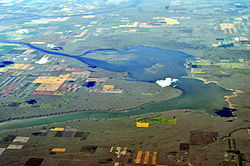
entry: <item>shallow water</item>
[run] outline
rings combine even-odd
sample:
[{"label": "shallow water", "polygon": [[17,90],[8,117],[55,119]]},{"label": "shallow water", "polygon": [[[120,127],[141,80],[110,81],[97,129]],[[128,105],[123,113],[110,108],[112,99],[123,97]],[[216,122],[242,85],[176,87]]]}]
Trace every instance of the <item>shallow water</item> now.
[{"label": "shallow water", "polygon": [[[185,66],[184,65],[187,59],[193,59],[193,56],[179,51],[162,49],[161,48],[146,46],[137,46],[125,48],[121,50],[113,49],[97,49],[85,51],[82,55],[73,55],[57,52],[46,50],[35,46],[28,43],[20,42],[4,42],[7,43],[21,44],[44,53],[63,56],[70,57],[78,60],[90,66],[93,66],[107,70],[115,72],[127,72],[129,77],[133,78],[137,81],[142,81],[154,83],[158,80],[168,78],[166,77],[177,78],[187,75]],[[85,57],[92,53],[96,53],[100,54],[104,52],[112,52],[112,53],[116,52],[119,56],[131,54],[132,58],[128,60],[124,61],[120,60],[109,62],[101,60],[90,58]]]},{"label": "shallow water", "polygon": [[[92,66],[96,66],[103,69],[115,72],[127,72],[128,76],[138,81],[150,82],[154,83],[160,79],[164,79],[168,77],[173,78],[179,78],[183,76],[187,75],[185,66],[184,65],[187,59],[191,59],[195,58],[191,55],[178,51],[161,49],[161,48],[145,46],[136,46],[118,50],[112,50],[112,52],[116,52],[119,56],[130,55],[133,57],[128,60],[118,60],[110,62],[105,61],[96,59],[88,58],[84,56],[78,56],[74,57],[82,62]],[[92,51],[88,54],[93,53]],[[83,54],[86,55],[86,52]],[[109,50],[104,50],[107,51]]]},{"label": "shallow water", "polygon": [[22,120],[11,121],[6,123],[0,124],[0,130],[14,129],[18,128],[29,127],[40,125],[50,124],[73,120],[90,118],[93,119],[102,119],[119,118],[123,118],[150,113],[157,112],[162,112],[171,110],[182,109],[191,109],[212,112],[216,109],[225,107],[229,104],[224,101],[224,96],[231,94],[231,91],[228,91],[212,83],[208,84],[203,84],[203,82],[199,80],[191,79],[181,79],[179,82],[178,88],[183,90],[183,94],[180,96],[173,99],[167,101],[157,102],[149,104],[144,105],[138,108],[129,110],[126,112],[107,112],[103,111],[87,112],[77,112],[66,114],[59,115],[48,117],[30,119]]},{"label": "shallow water", "polygon": [[[135,109],[128,110],[125,112],[106,112],[102,111],[94,112],[77,112],[49,117],[13,121],[8,123],[0,124],[0,130],[8,129],[12,129],[53,123],[86,118],[113,118],[130,117],[132,116],[155,112],[161,112],[179,109],[192,109],[212,112],[216,109],[222,109],[223,107],[227,107],[228,103],[225,102],[224,96],[231,94],[231,92],[220,87],[213,83],[205,84],[201,80],[183,78],[181,77],[187,75],[186,70],[184,65],[187,59],[194,58],[192,55],[189,55],[182,52],[162,49],[154,47],[140,46],[131,47],[120,50],[113,49],[93,50],[86,51],[84,54],[76,56],[74,55],[70,55],[58,52],[48,51],[34,46],[27,43],[15,42],[13,43],[22,44],[42,52],[49,54],[71,57],[77,59],[90,66],[95,66],[107,70],[117,72],[127,72],[129,77],[130,77],[137,81],[154,82],[160,79],[164,79],[167,77],[176,78],[180,79],[176,87],[184,92],[182,95],[173,99],[166,101],[157,102],[145,105]],[[85,57],[85,55],[96,53],[109,52],[111,51],[121,55],[131,54],[132,58],[125,61],[113,61],[111,62],[100,60]],[[145,69],[147,68],[152,68],[154,65],[154,71]],[[161,65],[155,67],[156,63]]]}]

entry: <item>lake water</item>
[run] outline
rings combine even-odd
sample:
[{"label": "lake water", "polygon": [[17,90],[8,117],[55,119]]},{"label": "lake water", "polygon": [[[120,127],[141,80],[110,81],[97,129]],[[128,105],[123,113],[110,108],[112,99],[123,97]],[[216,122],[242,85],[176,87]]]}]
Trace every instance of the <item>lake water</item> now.
[{"label": "lake water", "polygon": [[[132,55],[129,60],[118,60],[110,62],[89,58],[84,57],[86,56],[77,56],[73,57],[91,66],[96,66],[103,69],[115,72],[127,72],[129,77],[137,81],[141,81],[154,83],[160,79],[164,79],[168,77],[173,78],[179,78],[187,75],[185,66],[184,65],[187,59],[194,59],[193,55],[186,54],[182,52],[178,51],[161,49],[161,48],[145,46],[134,46],[136,47],[131,47],[120,50],[112,50],[112,53],[116,53],[119,56]],[[96,52],[88,52],[88,54],[85,52],[83,55],[87,55]],[[102,50],[107,52],[110,50]],[[100,53],[102,52],[97,52]]]},{"label": "lake water", "polygon": [[93,87],[97,84],[96,83],[95,81],[90,81],[86,83],[85,86],[89,88],[92,87]]},{"label": "lake water", "polygon": [[162,112],[171,110],[182,109],[193,109],[211,113],[213,113],[215,109],[220,108],[227,107],[228,103],[225,103],[224,96],[231,94],[231,91],[228,91],[212,83],[210,84],[203,84],[203,82],[199,80],[191,79],[180,79],[178,86],[179,89],[183,90],[183,94],[180,96],[167,101],[162,101],[144,105],[138,108],[129,110],[126,112],[107,112],[103,111],[89,112],[77,112],[48,117],[30,119],[22,120],[11,121],[6,123],[0,124],[0,131],[3,130],[14,129],[26,127],[33,127],[31,126],[50,124],[68,121],[80,119],[84,119],[88,118],[93,119],[99,119],[122,118],[126,118],[134,116],[139,115],[156,112]]},{"label": "lake water", "polygon": [[[187,75],[185,66],[184,65],[187,59],[193,59],[194,57],[179,51],[167,50],[159,48],[146,46],[138,46],[126,48],[119,50],[113,49],[91,50],[86,51],[84,54],[76,56],[77,55],[70,55],[58,52],[55,52],[42,49],[27,43],[15,42],[10,43],[23,44],[33,49],[49,54],[71,57],[79,60],[87,65],[92,66],[115,72],[127,72],[129,77],[136,81],[155,82],[156,80],[165,79],[166,77],[177,78],[179,81],[176,88],[177,88],[183,91],[183,95],[167,101],[157,102],[145,105],[135,109],[128,110],[125,112],[106,112],[102,111],[92,112],[77,112],[50,117],[14,121],[0,125],[0,130],[8,129],[12,129],[53,123],[86,118],[116,118],[127,117],[149,113],[180,109],[192,109],[210,112],[212,112],[216,109],[222,109],[223,107],[227,107],[228,103],[225,102],[224,96],[231,94],[231,92],[220,87],[213,83],[205,84],[201,80],[183,78],[181,77]],[[128,60],[118,60],[110,62],[91,58],[85,56],[91,57],[91,53],[109,53],[107,52],[118,53],[120,56],[129,54],[133,56]]]},{"label": "lake water", "polygon": [[3,68],[9,65],[14,64],[14,62],[10,61],[4,61],[0,62],[0,68]]},{"label": "lake water", "polygon": [[31,104],[36,104],[38,102],[36,100],[32,99],[27,101],[26,102],[26,103]]}]

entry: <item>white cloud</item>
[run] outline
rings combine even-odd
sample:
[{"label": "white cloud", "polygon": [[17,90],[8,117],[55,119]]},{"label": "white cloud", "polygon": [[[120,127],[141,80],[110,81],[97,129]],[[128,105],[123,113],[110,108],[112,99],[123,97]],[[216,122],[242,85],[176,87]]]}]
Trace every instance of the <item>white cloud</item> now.
[{"label": "white cloud", "polygon": [[165,78],[165,80],[157,80],[156,83],[157,84],[161,86],[161,87],[165,87],[169,86],[173,83],[175,83],[179,80],[177,79],[169,78]]}]

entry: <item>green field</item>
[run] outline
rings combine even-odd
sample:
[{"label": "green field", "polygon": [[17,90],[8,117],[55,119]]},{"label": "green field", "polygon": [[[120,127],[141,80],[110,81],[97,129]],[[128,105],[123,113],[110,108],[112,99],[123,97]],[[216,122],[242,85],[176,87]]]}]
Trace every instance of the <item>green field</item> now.
[{"label": "green field", "polygon": [[152,123],[157,124],[176,124],[176,119],[174,118],[148,118],[150,119],[144,118],[137,118],[136,122],[143,123],[147,123],[154,124]]}]

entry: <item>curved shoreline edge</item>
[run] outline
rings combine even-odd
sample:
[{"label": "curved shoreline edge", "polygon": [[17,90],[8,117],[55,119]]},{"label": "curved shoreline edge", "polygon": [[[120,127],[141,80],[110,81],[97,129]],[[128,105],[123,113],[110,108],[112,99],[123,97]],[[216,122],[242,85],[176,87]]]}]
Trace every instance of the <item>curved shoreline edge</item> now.
[{"label": "curved shoreline edge", "polygon": [[[173,97],[166,100],[152,101],[145,102],[144,104],[137,106],[134,107],[121,109],[117,111],[118,110],[111,110],[101,111],[95,110],[97,111],[83,110],[75,110],[62,112],[58,112],[47,114],[41,115],[25,116],[12,118],[4,119],[0,120],[0,126],[4,124],[5,124],[17,121],[25,120],[45,118],[55,117],[57,116],[69,114],[79,113],[83,112],[84,113],[105,113],[115,113],[117,114],[122,113],[120,114],[125,113],[132,110],[144,107],[144,106],[159,102],[166,101],[176,98],[182,95],[183,93],[184,92],[179,89],[176,90],[181,91],[181,93]],[[129,117],[138,116],[147,114],[151,114],[153,112],[146,112],[145,114],[141,114],[128,116]],[[80,117],[78,120],[88,118],[86,117]],[[106,118],[109,119],[114,119],[112,118]],[[75,119],[73,120],[77,120],[77,119]],[[169,111],[168,109],[167,111]],[[114,118],[116,118],[115,116]]]},{"label": "curved shoreline edge", "polygon": [[232,95],[224,96],[225,97],[225,101],[229,103],[229,108],[234,109],[235,109],[235,104],[232,104],[234,103],[230,101],[231,99],[239,96],[239,94],[244,93],[246,92],[244,92],[239,90],[229,89],[230,90],[231,90],[233,94]]},{"label": "curved shoreline edge", "polygon": [[[25,123],[25,121],[24,119],[33,121],[37,119],[39,120],[42,119],[46,119],[47,117],[48,122],[51,118],[55,117],[56,118],[61,118],[65,117],[66,114],[72,117],[73,116],[75,116],[75,114],[79,114],[84,115],[86,116],[75,117],[70,119],[70,120],[67,118],[66,117],[64,121],[61,120],[60,122],[70,121],[71,120],[88,118],[95,119],[101,118],[106,119],[110,119],[110,117],[114,118],[125,117],[131,117],[137,115],[144,115],[153,112],[143,112],[142,110],[136,114],[129,115],[127,114],[131,111],[130,110],[138,108],[143,107],[143,105],[139,106],[138,107],[125,110],[125,112],[116,112],[112,111],[108,112],[97,112],[99,111],[92,112],[84,110],[71,111],[59,113],[57,112],[54,114],[47,115],[43,116],[38,116],[31,118],[18,118],[23,120],[22,122]],[[18,44],[23,44],[27,46],[32,48],[33,47],[37,50],[38,47],[36,47],[30,44],[25,43],[21,42],[1,42],[0,40],[0,43],[5,43]],[[72,58],[72,55],[69,55],[61,53],[55,53],[47,50],[41,49],[44,51],[41,51],[50,54],[65,56],[68,56]],[[15,124],[16,121],[21,122],[20,120],[15,119],[11,119],[7,122],[1,124],[10,124],[11,127],[12,125],[11,123]],[[169,109],[168,111],[167,107],[166,110],[162,111],[158,111],[161,112],[170,111],[175,109]],[[195,79],[205,82],[205,81],[200,79],[194,78]],[[58,120],[56,121],[55,119],[54,123],[55,123],[59,121]],[[42,123],[45,124],[49,124],[46,122]],[[100,117],[100,113],[104,116],[102,117],[101,115]],[[178,96],[177,96],[173,98],[180,97]],[[51,124],[54,122],[52,122],[48,123]],[[220,87],[224,89],[226,88]],[[182,89],[176,88],[180,90]],[[194,110],[198,110],[196,109],[194,108]],[[0,127],[1,129],[1,125],[0,123]],[[15,127],[16,129],[19,127]],[[18,128],[22,128],[24,127],[20,127]],[[170,100],[174,98],[169,99]],[[157,103],[157,102],[158,101],[154,102]],[[117,114],[121,113],[120,114],[120,115]],[[109,114],[109,116],[106,115]],[[184,108],[179,108],[182,109]],[[58,115],[60,116],[55,116]],[[8,128],[7,126],[6,129]]]},{"label": "curved shoreline edge", "polygon": [[234,103],[230,101],[231,99],[239,96],[239,94],[244,93],[246,92],[240,90],[227,88],[220,86],[218,81],[209,81],[203,78],[195,77],[188,77],[186,78],[191,78],[203,81],[205,85],[206,84],[213,83],[217,84],[217,86],[219,86],[223,88],[232,92],[232,93],[233,94],[224,96],[225,100],[228,104],[228,107],[232,109],[235,109],[235,104],[232,104]]}]

